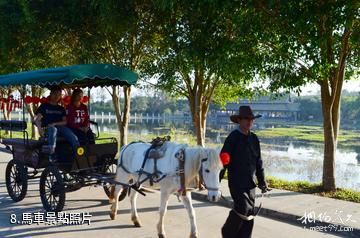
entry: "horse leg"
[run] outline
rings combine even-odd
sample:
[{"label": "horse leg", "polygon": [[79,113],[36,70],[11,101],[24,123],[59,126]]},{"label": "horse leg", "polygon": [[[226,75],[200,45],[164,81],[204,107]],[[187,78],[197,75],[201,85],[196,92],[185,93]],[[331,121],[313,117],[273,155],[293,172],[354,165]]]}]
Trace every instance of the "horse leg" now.
[{"label": "horse leg", "polygon": [[189,216],[191,229],[190,238],[198,238],[198,232],[196,222],[196,218],[194,209],[192,203],[191,197],[191,193],[187,191],[185,196],[182,196],[182,200],[185,207],[187,211]]},{"label": "horse leg", "polygon": [[170,195],[170,192],[166,190],[161,190],[161,194],[159,211],[160,217],[159,221],[157,225],[158,235],[159,238],[164,238],[166,237],[164,227],[164,218],[167,211],[168,200]]},{"label": "horse leg", "polygon": [[110,189],[109,203],[112,204],[114,202],[115,198],[115,185],[112,185]]},{"label": "horse leg", "polygon": [[118,185],[113,185],[113,188],[112,186],[111,191],[112,193],[110,202],[112,203],[110,209],[110,218],[113,220],[115,220],[117,214],[118,206],[119,200],[118,202],[119,196],[122,190],[122,186]]},{"label": "horse leg", "polygon": [[[137,211],[136,203],[137,195],[138,195],[136,191],[132,189],[130,192],[131,211],[131,219],[135,226],[136,227],[141,227],[141,223],[138,216]],[[140,190],[140,187],[139,188]]]}]

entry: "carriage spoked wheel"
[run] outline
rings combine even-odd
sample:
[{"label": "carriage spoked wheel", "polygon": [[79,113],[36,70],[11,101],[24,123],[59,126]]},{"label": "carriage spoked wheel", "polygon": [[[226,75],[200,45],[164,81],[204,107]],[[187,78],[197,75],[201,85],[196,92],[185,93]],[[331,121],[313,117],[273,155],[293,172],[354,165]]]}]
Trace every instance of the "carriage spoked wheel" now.
[{"label": "carriage spoked wheel", "polygon": [[16,202],[23,200],[25,198],[27,191],[28,184],[27,181],[28,179],[27,174],[27,170],[23,163],[20,161],[12,159],[7,165],[6,170],[6,185],[8,193],[12,200]]},{"label": "carriage spoked wheel", "polygon": [[42,173],[40,179],[40,195],[43,206],[46,211],[51,212],[59,212],[63,209],[65,202],[65,188],[63,178],[58,168],[54,166],[48,166]]},{"label": "carriage spoked wheel", "polygon": [[[104,164],[104,169],[103,173],[106,175],[114,175],[115,177],[116,173],[117,165],[109,162]],[[111,194],[112,185],[110,184],[106,184],[102,186],[107,196],[110,198]],[[121,201],[124,200],[127,194],[127,189],[123,189],[123,190],[119,196],[119,199],[117,200]]]}]

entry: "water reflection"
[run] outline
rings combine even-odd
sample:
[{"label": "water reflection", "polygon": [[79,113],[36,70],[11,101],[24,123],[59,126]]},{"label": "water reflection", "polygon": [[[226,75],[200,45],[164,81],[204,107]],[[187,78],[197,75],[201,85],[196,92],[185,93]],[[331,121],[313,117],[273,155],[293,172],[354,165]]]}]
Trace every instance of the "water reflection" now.
[{"label": "water reflection", "polygon": [[[263,149],[262,154],[267,174],[282,179],[290,180],[291,181],[300,180],[312,182],[321,182],[322,178],[323,154],[322,149],[310,146],[306,147],[295,147],[291,142],[288,147],[279,149],[277,146],[266,146]],[[347,188],[351,188],[356,190],[360,190],[360,166],[357,157],[358,154],[354,152],[343,151],[338,148],[336,156],[336,182],[338,187]]]},{"label": "water reflection", "polygon": [[[307,142],[294,140],[290,141],[285,138],[270,138],[272,139],[261,138],[262,148],[262,154],[267,174],[279,178],[291,181],[298,180],[313,182],[321,182],[322,176],[323,146],[318,144],[312,144]],[[353,146],[344,148],[339,147],[336,156],[336,179],[337,187],[350,188],[360,191],[360,146]],[[131,120],[129,127],[129,133],[138,135],[140,140],[142,135],[150,134],[159,135],[169,134],[172,129],[193,132],[193,126],[189,120],[149,120]],[[207,124],[207,133],[206,131],[207,142],[216,143],[220,148],[229,132],[234,129],[236,125],[224,122],[209,121]],[[100,124],[100,130],[105,132],[110,131],[117,131],[117,126],[114,121],[111,123],[98,121]],[[264,128],[285,126],[280,124],[264,124],[255,124],[255,129],[259,131]]]}]

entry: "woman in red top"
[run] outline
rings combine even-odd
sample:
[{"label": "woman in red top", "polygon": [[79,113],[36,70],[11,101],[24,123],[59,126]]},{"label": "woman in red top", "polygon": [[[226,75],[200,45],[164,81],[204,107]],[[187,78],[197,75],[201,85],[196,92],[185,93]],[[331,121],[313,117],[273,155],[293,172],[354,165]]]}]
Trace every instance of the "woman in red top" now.
[{"label": "woman in red top", "polygon": [[80,144],[94,144],[95,142],[93,133],[90,128],[89,120],[89,116],[87,106],[81,102],[83,95],[83,91],[80,89],[75,89],[71,96],[71,102],[68,106],[66,110],[67,125],[74,133],[78,137]]}]

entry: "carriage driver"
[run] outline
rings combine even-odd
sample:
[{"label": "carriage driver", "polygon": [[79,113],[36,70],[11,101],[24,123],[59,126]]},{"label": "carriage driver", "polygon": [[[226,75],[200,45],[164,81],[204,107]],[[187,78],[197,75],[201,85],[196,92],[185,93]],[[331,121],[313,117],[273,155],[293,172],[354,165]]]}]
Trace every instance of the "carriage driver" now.
[{"label": "carriage driver", "polygon": [[[47,146],[45,146],[45,150],[51,155],[53,155],[55,151],[56,143],[56,139],[57,135],[64,137],[70,144],[74,149],[80,145],[78,139],[74,133],[66,125],[66,113],[64,107],[58,104],[61,98],[62,89],[58,86],[54,86],[50,88],[50,92],[49,101],[40,105],[35,114],[34,122],[38,128],[41,137],[44,137],[46,133],[47,141]],[[54,159],[52,156],[49,158]]]}]

